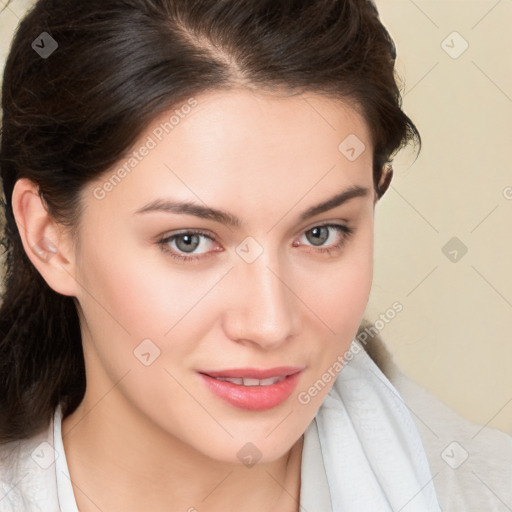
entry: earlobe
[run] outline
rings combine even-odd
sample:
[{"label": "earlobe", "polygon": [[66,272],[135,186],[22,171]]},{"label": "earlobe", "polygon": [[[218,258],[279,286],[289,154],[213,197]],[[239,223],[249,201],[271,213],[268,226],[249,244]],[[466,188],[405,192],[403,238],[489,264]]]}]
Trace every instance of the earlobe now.
[{"label": "earlobe", "polygon": [[25,252],[32,263],[51,288],[55,291],[64,295],[75,296],[78,291],[73,269],[74,256],[71,244],[64,232],[49,213],[40,195],[38,186],[26,178],[21,178],[15,184],[12,196],[12,205],[14,216]]}]

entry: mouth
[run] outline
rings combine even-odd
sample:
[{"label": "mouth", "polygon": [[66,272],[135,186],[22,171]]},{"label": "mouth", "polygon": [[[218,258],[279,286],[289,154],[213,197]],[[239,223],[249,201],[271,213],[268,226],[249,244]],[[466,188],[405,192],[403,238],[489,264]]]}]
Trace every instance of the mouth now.
[{"label": "mouth", "polygon": [[291,394],[296,386],[304,367],[278,367],[269,369],[242,368],[217,371],[198,371],[199,375],[210,391],[226,402],[238,408],[255,411],[273,408],[283,403]]},{"label": "mouth", "polygon": [[[236,368],[217,371],[213,370],[203,371],[198,372],[214,378],[222,379],[237,380],[236,384],[241,384],[240,379],[249,381],[254,380],[264,381],[270,379],[285,378],[288,376],[302,371],[305,367],[293,366],[283,366],[266,369],[248,368]],[[246,385],[258,385],[250,383]]]},{"label": "mouth", "polygon": [[265,379],[247,378],[233,378],[213,377],[217,380],[226,382],[230,382],[236,385],[251,386],[264,386],[273,385],[284,380],[287,376],[279,376],[277,377],[272,377]]}]

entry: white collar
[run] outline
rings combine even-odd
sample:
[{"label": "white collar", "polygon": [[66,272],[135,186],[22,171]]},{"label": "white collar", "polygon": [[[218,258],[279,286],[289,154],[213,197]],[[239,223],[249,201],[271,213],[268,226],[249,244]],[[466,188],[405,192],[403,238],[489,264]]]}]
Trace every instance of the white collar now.
[{"label": "white collar", "polygon": [[[343,368],[305,433],[302,455],[300,503],[301,511],[350,512],[370,511],[375,512],[440,512],[428,462],[420,437],[406,405],[394,387],[355,339],[349,352],[354,356]],[[55,463],[59,504],[62,512],[78,512],[74,496],[63,446],[61,430],[61,411],[59,406],[55,413],[53,436],[54,445],[57,455]]]},{"label": "white collar", "polygon": [[[376,512],[441,512],[426,455],[420,437],[407,406],[393,386],[358,342],[354,339],[349,353],[354,357],[344,366],[318,411],[314,421],[305,432],[302,466],[301,503],[306,511],[325,510],[353,512],[367,511]],[[318,506],[317,499],[330,500],[330,504]]]}]

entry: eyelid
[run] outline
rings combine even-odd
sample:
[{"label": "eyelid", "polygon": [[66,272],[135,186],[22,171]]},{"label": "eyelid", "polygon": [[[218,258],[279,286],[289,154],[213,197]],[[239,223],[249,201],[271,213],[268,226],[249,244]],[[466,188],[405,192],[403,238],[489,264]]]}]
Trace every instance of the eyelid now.
[{"label": "eyelid", "polygon": [[215,237],[214,233],[207,229],[199,228],[183,228],[185,229],[172,230],[164,234],[161,238],[168,238],[179,235],[192,233],[193,234],[201,234],[213,239]]},{"label": "eyelid", "polygon": [[194,228],[184,229],[167,233],[157,239],[157,244],[165,254],[181,262],[198,263],[211,256],[218,251],[215,250],[197,255],[192,252],[189,256],[185,253],[180,253],[169,247],[169,243],[178,236],[188,234],[203,236],[211,241],[211,242],[218,243],[215,236],[207,230]]},{"label": "eyelid", "polygon": [[341,234],[341,238],[339,241],[326,246],[305,245],[309,250],[318,253],[326,252],[327,253],[338,250],[344,245],[348,238],[354,235],[355,229],[346,224],[330,221],[326,221],[324,222],[315,224],[311,227],[302,230],[300,237],[304,236],[309,231],[316,228],[329,227]]},{"label": "eyelid", "polygon": [[[189,234],[203,236],[213,242],[218,244],[216,237],[208,230],[195,228],[191,228],[171,232],[160,237],[157,244],[161,246],[162,250],[167,253],[172,257],[183,262],[186,261],[194,263],[199,262],[215,253],[220,251],[210,251],[205,253],[195,254],[180,253],[168,247],[170,241],[181,235]],[[355,230],[349,226],[347,221],[320,221],[304,228],[300,232],[300,238],[309,231],[315,228],[330,227],[342,233],[340,241],[329,246],[316,246],[304,245],[310,249],[308,252],[323,253],[329,254],[333,251],[339,251],[343,246],[347,239],[353,234]],[[295,244],[296,237],[293,243]]]},{"label": "eyelid", "polygon": [[319,220],[311,223],[302,228],[299,232],[301,234],[312,229],[316,227],[330,226],[341,225],[347,228],[347,229],[351,229],[350,224],[352,223],[347,219],[338,218],[336,219]]}]

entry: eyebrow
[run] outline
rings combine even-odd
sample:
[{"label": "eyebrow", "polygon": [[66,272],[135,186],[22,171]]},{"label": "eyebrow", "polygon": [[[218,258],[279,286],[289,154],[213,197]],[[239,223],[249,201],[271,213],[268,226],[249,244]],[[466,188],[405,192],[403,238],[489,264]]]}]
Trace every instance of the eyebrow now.
[{"label": "eyebrow", "polygon": [[[212,220],[224,224],[235,227],[239,227],[243,224],[240,219],[231,213],[221,210],[205,206],[189,201],[176,201],[164,199],[156,199],[136,211],[135,214],[139,214],[151,212],[161,212],[192,215],[200,218]],[[357,186],[353,186],[316,205],[309,207],[299,215],[299,221],[303,221],[309,218],[339,206],[354,198],[367,196],[369,192],[368,188]]]}]

